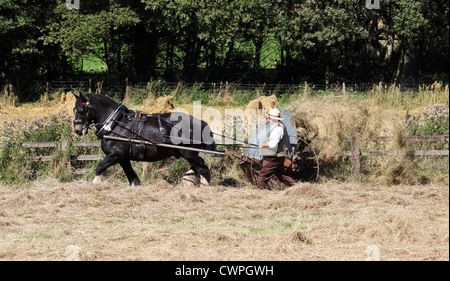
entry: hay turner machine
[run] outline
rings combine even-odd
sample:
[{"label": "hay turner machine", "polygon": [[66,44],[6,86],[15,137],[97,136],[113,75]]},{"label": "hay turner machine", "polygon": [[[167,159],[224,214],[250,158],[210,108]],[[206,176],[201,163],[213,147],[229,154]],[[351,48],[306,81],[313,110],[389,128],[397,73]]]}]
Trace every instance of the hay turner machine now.
[{"label": "hay turner machine", "polygon": [[[319,160],[316,154],[310,145],[311,141],[297,137],[295,122],[291,112],[284,108],[280,108],[282,119],[290,138],[291,147],[290,156],[285,159],[284,165],[286,170],[292,178],[298,181],[317,181],[319,176]],[[244,151],[227,150],[225,151],[215,151],[162,143],[157,143],[136,139],[129,139],[120,137],[108,136],[104,136],[105,139],[135,143],[147,145],[158,146],[200,152],[225,157],[233,159],[237,159],[239,165],[251,183],[256,184],[257,178],[261,167],[260,164],[263,159],[258,148],[258,144],[264,141],[266,136],[265,133],[268,132],[268,128],[261,132],[255,131],[250,134],[247,142]],[[264,126],[270,126],[269,123]]]},{"label": "hay turner machine", "polygon": [[[285,108],[280,108],[282,118],[288,134],[291,145],[290,156],[286,158],[284,164],[285,168],[292,178],[298,181],[308,181],[310,182],[317,181],[319,177],[319,160],[317,155],[311,146],[311,140],[306,140],[297,136],[296,125],[292,113]],[[237,158],[239,164],[244,173],[253,184],[256,184],[259,171],[261,167],[260,164],[263,159],[260,153],[261,151],[255,147],[247,146],[243,152],[229,151],[225,152],[225,157]],[[266,123],[266,130],[252,132],[248,138],[248,143],[257,145],[265,140],[266,134],[270,129],[270,124]]]}]

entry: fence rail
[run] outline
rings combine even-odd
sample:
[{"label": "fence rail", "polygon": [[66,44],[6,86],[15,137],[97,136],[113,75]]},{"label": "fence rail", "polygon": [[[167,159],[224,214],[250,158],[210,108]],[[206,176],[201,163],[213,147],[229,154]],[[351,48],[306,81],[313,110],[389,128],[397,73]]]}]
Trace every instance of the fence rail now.
[{"label": "fence rail", "polygon": [[[344,151],[338,154],[341,157],[350,157],[351,161],[352,171],[354,173],[361,173],[360,157],[379,156],[398,156],[402,155],[419,156],[449,156],[449,150],[420,150],[405,152],[379,151],[369,151],[361,152],[357,138],[346,138],[343,142],[350,142],[351,146],[350,151]],[[63,141],[61,142],[36,142],[13,144],[24,148],[56,148],[60,147],[64,151],[68,145],[68,141]],[[406,141],[411,142],[429,142],[444,141],[449,142],[449,138],[448,134],[443,136],[414,136],[406,137]],[[100,153],[96,155],[74,155],[70,157],[70,161],[98,161],[104,159]],[[101,141],[82,141],[80,142],[74,142],[70,144],[75,147],[100,147]],[[54,157],[42,155],[44,156],[34,156],[33,161],[51,161]],[[374,141],[384,142],[392,141],[392,137],[375,137]],[[314,142],[326,142],[327,139],[322,138],[320,139],[315,139]],[[8,145],[0,143],[0,149],[5,147]],[[78,173],[83,173],[84,169],[74,172]]]},{"label": "fence rail", "polygon": [[[449,150],[422,150],[403,152],[402,153],[398,152],[376,151],[372,152],[361,152],[358,140],[356,137],[343,139],[346,142],[350,142],[351,146],[350,152],[341,152],[339,156],[344,157],[350,157],[351,161],[352,171],[353,175],[361,172],[361,168],[360,159],[363,156],[397,156],[401,155],[420,156],[449,156]],[[449,135],[445,135],[443,136],[412,136],[406,137],[406,141],[413,142],[427,142],[444,141],[449,142]],[[390,137],[375,137],[374,141],[391,141],[394,140]]]}]

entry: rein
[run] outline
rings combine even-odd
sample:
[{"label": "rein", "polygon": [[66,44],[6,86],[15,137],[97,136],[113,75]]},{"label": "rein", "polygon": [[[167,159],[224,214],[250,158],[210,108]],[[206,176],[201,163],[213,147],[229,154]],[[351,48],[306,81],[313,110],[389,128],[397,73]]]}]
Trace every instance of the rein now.
[{"label": "rein", "polygon": [[[127,108],[123,105],[123,101],[121,101],[116,109],[112,112],[108,116],[103,123],[96,123],[88,124],[87,120],[77,119],[72,122],[75,124],[82,124],[86,128],[90,129],[91,127],[95,127],[101,124],[101,128],[96,131],[95,133],[97,136],[103,132],[103,131],[110,132],[113,130],[115,125],[119,125],[121,128],[125,129],[131,133],[134,132],[130,129],[129,129],[126,123],[123,123],[117,120],[122,111],[122,107]],[[245,149],[246,148],[253,149],[259,149],[257,144],[250,143],[217,133],[211,131],[211,134],[233,140],[237,142],[236,144],[221,144],[226,146],[229,145],[246,145]],[[158,118],[158,120],[160,127],[160,132],[162,127],[160,122],[163,122],[173,127],[174,125],[166,120],[162,120]],[[178,139],[182,141],[186,139],[178,137],[170,136],[162,132],[164,137],[169,137]],[[144,138],[138,133],[137,137],[146,141],[153,142]],[[119,134],[113,133],[122,137],[126,137]],[[86,116],[89,114],[89,110],[88,113]]]},{"label": "rein", "polygon": [[[80,119],[74,119],[73,124],[76,125],[83,125],[83,129],[87,128],[87,131],[90,127],[98,125],[96,124],[89,124],[88,120],[87,119],[91,111],[90,110],[89,106],[87,106],[87,113],[85,117],[80,116]],[[85,106],[89,104],[89,102],[87,103],[82,103],[83,106]]]},{"label": "rein", "polygon": [[[98,135],[104,130],[109,132],[112,131],[114,123],[113,122],[118,120],[114,120],[119,116],[121,107],[123,106],[123,102],[124,101],[120,102],[118,107],[111,113],[103,123],[101,128],[96,132],[96,135]],[[96,123],[98,124],[92,124],[89,126],[95,126],[101,123]]]},{"label": "rein", "polygon": [[[89,114],[90,114],[91,110],[89,106],[87,108],[87,113],[85,117],[84,118],[80,116],[80,119],[75,119],[73,122],[74,125],[83,125],[83,129],[85,128],[89,129],[93,127],[95,127],[101,124],[103,126],[102,127],[94,133],[98,136],[103,130],[110,132],[111,131],[112,131],[114,124],[112,123],[117,122],[116,118],[118,117],[121,112],[120,110],[123,105],[123,101],[121,102],[120,102],[118,107],[107,117],[103,123],[94,123],[90,124],[87,120]],[[84,106],[87,103],[83,103]]]}]

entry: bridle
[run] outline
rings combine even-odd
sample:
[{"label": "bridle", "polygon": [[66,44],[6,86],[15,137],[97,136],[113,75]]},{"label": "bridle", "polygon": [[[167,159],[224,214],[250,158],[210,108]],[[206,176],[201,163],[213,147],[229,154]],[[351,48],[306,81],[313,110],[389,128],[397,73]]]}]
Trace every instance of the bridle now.
[{"label": "bridle", "polygon": [[[122,112],[127,108],[123,104],[123,100],[114,111],[107,117],[103,123],[93,123],[93,118],[89,122],[89,115],[93,112],[91,106],[88,101],[82,103],[83,107],[79,114],[75,106],[74,111],[76,117],[77,113],[80,119],[74,119],[73,124],[76,125],[82,125],[84,129],[88,130],[91,127],[99,125],[103,125],[96,132],[97,137],[102,131],[110,132],[114,124],[117,120],[115,119],[120,118]],[[88,112],[84,116],[80,114],[86,110]]]},{"label": "bridle", "polygon": [[[73,122],[74,126],[77,125],[83,125],[83,130],[86,129],[88,130],[91,127],[97,125],[93,123],[91,124],[89,123],[93,121],[93,118],[90,122],[89,119],[89,115],[93,113],[90,106],[89,102],[82,102],[83,108],[82,106],[82,110],[78,111],[76,106],[74,109],[74,112],[75,118]],[[80,114],[85,112],[86,110],[86,114]],[[77,118],[77,114],[79,118],[78,120]]]}]

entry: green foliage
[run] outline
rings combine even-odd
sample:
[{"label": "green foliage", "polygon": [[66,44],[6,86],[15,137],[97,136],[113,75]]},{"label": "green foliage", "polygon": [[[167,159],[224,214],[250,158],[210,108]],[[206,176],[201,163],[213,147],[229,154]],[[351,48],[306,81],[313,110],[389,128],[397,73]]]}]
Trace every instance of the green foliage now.
[{"label": "green foliage", "polygon": [[415,136],[426,136],[445,135],[449,135],[449,117],[436,118],[432,118],[425,120],[422,122],[411,123],[409,127],[409,134]]},{"label": "green foliage", "polygon": [[[381,1],[380,9],[366,9],[365,1],[357,0],[323,1],[233,0],[199,1],[177,0],[133,0],[81,1],[81,10],[66,9],[64,1],[48,0],[39,1],[31,0],[1,0],[0,5],[0,66],[1,80],[12,83],[18,77],[69,77],[75,74],[83,74],[83,61],[97,61],[106,67],[107,78],[112,82],[118,77],[128,77],[134,80],[147,81],[153,78],[189,81],[253,81],[277,83],[308,82],[327,84],[346,81],[358,82],[395,81],[404,84],[419,84],[419,74],[423,82],[430,83],[430,79],[441,79],[448,83],[449,20],[449,2],[429,1],[389,0]],[[277,72],[261,72],[263,68],[277,69]]]},{"label": "green foliage", "polygon": [[195,84],[194,86],[189,89],[188,94],[190,100],[193,101],[200,101],[202,105],[210,105],[211,103],[211,95],[209,91],[205,90],[202,87],[204,86],[201,84]]},{"label": "green foliage", "polygon": [[186,160],[182,158],[179,158],[174,161],[169,161],[171,162],[168,166],[168,175],[164,176],[164,179],[170,183],[175,184],[177,184],[181,182],[182,178],[189,169],[190,165]]},{"label": "green foliage", "polygon": [[45,118],[38,118],[32,121],[22,120],[17,120],[17,122],[5,122],[1,128],[0,133],[4,147],[1,151],[0,160],[0,181],[5,183],[22,182],[34,178],[39,170],[46,170],[49,166],[49,162],[45,162],[27,161],[36,156],[48,154],[54,149],[50,148],[22,148],[18,145],[25,142],[42,142],[57,141],[68,136],[69,129],[65,125],[68,121],[64,115],[52,115]]},{"label": "green foliage", "polygon": [[129,28],[139,23],[139,19],[134,11],[128,8],[112,4],[110,7],[93,14],[83,14],[75,10],[68,10],[62,2],[56,9],[61,16],[61,19],[53,22],[47,26],[49,33],[41,37],[44,44],[59,45],[64,53],[64,55],[77,61],[92,55],[106,63],[108,67],[108,71],[113,72],[123,63],[120,59],[124,50],[123,34],[117,33],[117,30],[125,31]]},{"label": "green foliage", "polygon": [[[9,184],[14,183],[20,183],[41,177],[50,176],[55,177],[59,180],[64,181],[69,181],[74,179],[74,174],[70,167],[70,158],[72,155],[95,154],[99,153],[99,148],[93,148],[73,147],[72,141],[79,141],[81,137],[75,137],[72,132],[72,118],[62,111],[59,115],[53,114],[46,117],[29,120],[22,120],[20,119],[15,122],[8,122],[4,121],[3,125],[0,129],[1,142],[4,146],[0,151],[0,182]],[[58,145],[55,147],[22,147],[21,144],[31,142],[53,142]],[[40,156],[50,156],[49,161],[35,161],[34,158]]]},{"label": "green foliage", "polygon": [[438,104],[436,105],[429,105],[424,108],[421,115],[419,114],[412,116],[408,121],[407,119],[409,135],[416,136],[422,136],[449,135],[449,110],[447,106],[443,104]]},{"label": "green foliage", "polygon": [[[423,109],[422,114],[417,114],[411,117],[407,122],[407,127],[408,135],[413,136],[436,136],[449,135],[449,110],[447,106],[443,104],[438,104],[436,105],[429,105]],[[420,143],[414,144],[414,149],[440,149],[438,150],[449,149],[448,142],[444,141],[442,142],[424,143]]]}]

